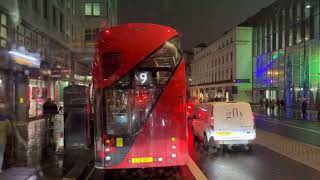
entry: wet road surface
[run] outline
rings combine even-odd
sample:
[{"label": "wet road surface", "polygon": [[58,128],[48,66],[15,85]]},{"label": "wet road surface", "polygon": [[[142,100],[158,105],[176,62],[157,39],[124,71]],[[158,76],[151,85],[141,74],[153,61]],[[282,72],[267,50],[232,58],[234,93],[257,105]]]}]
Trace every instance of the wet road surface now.
[{"label": "wet road surface", "polygon": [[196,151],[194,159],[197,164],[202,171],[208,179],[221,180],[237,179],[254,180],[271,180],[269,179],[278,180],[299,180],[304,179],[313,180],[320,179],[320,172],[316,170],[288,158],[272,151],[262,146],[254,145],[254,148],[252,152],[245,152],[240,149],[232,151],[216,154],[210,153],[202,148],[201,143],[195,143]]},{"label": "wet road surface", "polygon": [[[205,176],[209,179],[222,180],[236,179],[255,180],[268,180],[272,179],[277,180],[282,180],[286,179],[295,180],[305,179],[312,180],[316,180],[320,179],[320,172],[272,151],[262,146],[254,145],[254,150],[251,152],[247,152],[237,149],[230,151],[225,151],[221,153],[213,153],[202,148],[201,142],[195,142],[195,151],[192,158]],[[147,169],[131,170],[94,170],[89,179],[133,179],[195,179],[191,172],[186,165],[175,169],[169,168],[159,170],[155,169],[151,170]]]}]

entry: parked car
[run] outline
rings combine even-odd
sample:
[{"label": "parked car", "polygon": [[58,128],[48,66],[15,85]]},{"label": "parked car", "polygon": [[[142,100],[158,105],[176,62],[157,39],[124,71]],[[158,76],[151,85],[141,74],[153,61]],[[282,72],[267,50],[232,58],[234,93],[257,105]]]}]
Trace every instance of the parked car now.
[{"label": "parked car", "polygon": [[250,104],[245,102],[211,102],[209,103],[201,104],[195,107],[193,119],[193,130],[195,138],[202,140],[205,148],[209,148],[212,147],[216,150],[223,149],[221,148],[225,145],[230,148],[234,146],[241,145],[247,150],[252,150],[252,144],[256,137],[255,124],[255,118],[252,112]]}]

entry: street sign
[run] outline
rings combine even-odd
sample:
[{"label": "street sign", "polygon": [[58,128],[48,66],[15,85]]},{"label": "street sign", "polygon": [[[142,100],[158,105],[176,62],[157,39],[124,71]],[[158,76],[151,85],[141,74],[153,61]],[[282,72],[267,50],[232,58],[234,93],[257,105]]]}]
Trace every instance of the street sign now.
[{"label": "street sign", "polygon": [[250,79],[234,79],[233,82],[236,83],[250,83]]}]

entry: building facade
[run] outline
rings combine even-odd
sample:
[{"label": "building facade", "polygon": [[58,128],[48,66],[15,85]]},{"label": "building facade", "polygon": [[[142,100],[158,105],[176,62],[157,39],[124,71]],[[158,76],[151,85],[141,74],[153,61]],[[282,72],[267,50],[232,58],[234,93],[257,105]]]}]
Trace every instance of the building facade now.
[{"label": "building facade", "polygon": [[79,63],[74,66],[75,70],[77,71],[80,76],[88,75],[91,70],[91,63],[93,59],[94,48],[97,35],[102,29],[112,26],[116,25],[118,17],[117,14],[117,0],[77,0],[77,10],[76,14],[78,14],[77,19],[78,23],[76,39],[73,42],[73,59],[76,59]]},{"label": "building facade", "polygon": [[305,99],[309,102],[310,107],[314,107],[320,103],[320,53],[319,28],[320,20],[319,16],[320,2],[317,0],[280,0],[275,2],[252,17],[246,20],[243,25],[253,26],[253,79],[254,85],[253,89],[254,97],[254,102],[258,102],[262,99],[285,99],[287,106],[298,105]]},{"label": "building facade", "polygon": [[[93,24],[105,24],[112,25],[117,22],[116,10],[116,0],[87,1],[81,0],[1,0],[0,3],[0,106],[4,106],[8,113],[16,120],[22,136],[27,139],[31,136],[28,129],[34,129],[34,136],[42,136],[44,130],[43,111],[42,107],[47,98],[52,98],[58,103],[63,101],[63,88],[72,83],[81,83],[89,79],[84,75],[90,75],[91,69],[91,63],[82,60],[92,58],[92,54],[84,53],[81,50],[85,47],[86,39],[86,27],[94,27]],[[16,152],[15,154],[17,161],[25,162],[26,158],[25,153],[29,152],[21,144],[13,142],[12,146]],[[87,18],[86,13],[91,13],[92,18]],[[110,20],[106,17],[112,14]],[[113,13],[107,11],[111,8]]]},{"label": "building facade", "polygon": [[251,76],[252,72],[252,29],[251,27],[237,27],[222,35],[222,36],[207,46],[201,44],[194,48],[194,60],[191,64],[191,80],[192,78],[190,89],[192,96],[200,97],[199,98],[204,101],[211,101],[217,98],[220,99],[244,101],[251,102],[252,90]]},{"label": "building facade", "polygon": [[191,64],[194,59],[194,55],[193,52],[189,51],[184,51],[183,54],[186,64],[185,72],[186,76],[187,88],[187,96],[189,97],[191,96],[189,88],[191,84],[192,80],[191,73]]}]

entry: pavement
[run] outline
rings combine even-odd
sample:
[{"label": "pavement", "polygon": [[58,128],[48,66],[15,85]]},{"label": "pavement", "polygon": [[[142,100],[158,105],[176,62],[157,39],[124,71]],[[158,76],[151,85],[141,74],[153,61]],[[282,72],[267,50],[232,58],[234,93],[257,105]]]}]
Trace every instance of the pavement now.
[{"label": "pavement", "polygon": [[[15,152],[19,155],[13,159],[6,159],[9,161],[13,161],[15,162],[5,169],[0,174],[0,180],[23,180],[30,179],[51,180],[62,179],[66,177],[70,179],[79,179],[84,171],[88,168],[87,165],[93,166],[91,162],[93,161],[93,149],[76,148],[64,149],[63,130],[63,120],[56,118],[54,122],[53,126],[47,126],[44,119],[33,121],[23,125],[19,124],[16,126],[26,129],[27,136],[23,138],[27,147],[20,148],[21,144],[15,147]],[[49,146],[51,141],[55,146]],[[22,135],[23,130],[21,130]]]}]

